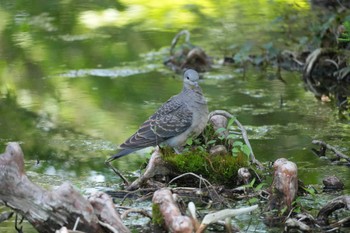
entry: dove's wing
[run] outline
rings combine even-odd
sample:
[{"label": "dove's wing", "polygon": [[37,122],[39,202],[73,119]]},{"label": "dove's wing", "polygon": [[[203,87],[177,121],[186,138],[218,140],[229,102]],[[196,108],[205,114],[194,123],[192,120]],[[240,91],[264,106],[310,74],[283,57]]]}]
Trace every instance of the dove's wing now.
[{"label": "dove's wing", "polygon": [[119,146],[122,150],[111,158],[115,159],[132,152],[137,150],[151,146],[155,146],[168,139],[178,135],[184,132],[191,126],[192,122],[192,117],[193,113],[189,110],[187,106],[183,100],[181,94],[171,98],[163,105],[158,109],[158,111],[142,124],[138,131],[129,138],[122,144]]}]

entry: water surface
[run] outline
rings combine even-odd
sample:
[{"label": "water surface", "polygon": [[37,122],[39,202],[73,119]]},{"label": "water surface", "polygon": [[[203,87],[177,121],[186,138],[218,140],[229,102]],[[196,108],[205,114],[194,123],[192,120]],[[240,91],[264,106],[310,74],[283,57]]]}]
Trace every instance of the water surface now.
[{"label": "water surface", "polygon": [[[18,141],[24,150],[27,174],[34,181],[47,188],[53,188],[68,180],[86,194],[94,190],[107,190],[119,187],[120,180],[104,165],[104,160],[115,152],[118,145],[136,130],[140,124],[171,96],[179,92],[182,88],[181,77],[163,66],[173,36],[182,29],[188,29],[191,33],[191,42],[205,49],[214,59],[214,69],[204,75],[201,85],[209,103],[209,110],[223,109],[233,113],[246,128],[257,159],[267,163],[283,156],[297,163],[300,177],[305,184],[319,186],[325,176],[335,174],[346,183],[345,193],[350,193],[349,168],[331,165],[329,161],[318,159],[311,151],[313,139],[319,139],[336,146],[340,151],[349,154],[349,123],[340,119],[333,103],[321,103],[310,93],[304,90],[299,73],[281,72],[285,83],[275,78],[276,69],[271,67],[266,70],[250,68],[244,76],[242,70],[221,65],[220,61],[225,56],[233,55],[234,49],[252,44],[252,52],[259,52],[262,45],[272,42],[277,47],[283,48],[291,45],[287,41],[292,31],[294,40],[305,39],[305,19],[314,19],[307,1],[236,1],[221,3],[214,1],[196,1],[192,4],[182,1],[162,1],[132,2],[100,1],[38,1],[34,4],[23,1],[3,1],[0,5],[0,144],[3,151],[8,141]],[[117,160],[114,165],[127,174],[135,174],[149,155],[149,149]],[[12,223],[0,224],[1,232],[12,232]],[[268,231],[259,221],[255,228]]]}]

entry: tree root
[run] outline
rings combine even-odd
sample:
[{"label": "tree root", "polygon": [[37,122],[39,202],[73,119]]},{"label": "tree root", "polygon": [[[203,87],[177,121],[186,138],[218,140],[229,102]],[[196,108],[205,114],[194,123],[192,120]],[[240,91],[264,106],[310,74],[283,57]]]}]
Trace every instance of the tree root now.
[{"label": "tree root", "polygon": [[[327,203],[319,212],[317,216],[317,222],[322,226],[328,226],[329,224],[329,216],[335,211],[343,208],[349,210],[350,210],[350,197],[349,195],[345,195],[336,198]],[[336,227],[343,226],[346,222],[349,226],[350,222],[350,218],[346,217],[345,219],[340,220],[336,223],[332,223],[331,226]]]},{"label": "tree root", "polygon": [[153,205],[157,205],[153,209],[157,208],[161,215],[164,220],[164,224],[169,232],[190,233],[194,232],[193,231],[193,226],[192,222],[190,218],[182,215],[172,194],[170,190],[166,188],[158,190],[154,193],[152,201]]},{"label": "tree root", "polygon": [[30,181],[27,176],[24,169],[24,155],[18,143],[9,143],[4,153],[0,155],[0,201],[21,215],[31,223],[35,229],[42,233],[50,233],[62,228],[64,226],[69,229],[76,229],[88,233],[102,233],[106,232],[99,221],[105,221],[119,232],[131,232],[122,224],[118,213],[114,210],[112,201],[107,194],[99,193],[94,196],[90,197],[89,201],[82,196],[73,186],[66,182],[54,190],[50,191],[46,190]]}]

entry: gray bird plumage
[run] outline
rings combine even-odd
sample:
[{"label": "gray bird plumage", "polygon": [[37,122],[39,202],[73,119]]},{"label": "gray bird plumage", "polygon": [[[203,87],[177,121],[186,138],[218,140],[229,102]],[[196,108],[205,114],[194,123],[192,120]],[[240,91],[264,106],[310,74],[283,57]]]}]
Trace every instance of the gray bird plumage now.
[{"label": "gray bird plumage", "polygon": [[116,154],[110,157],[107,161],[108,162],[133,152],[150,146],[154,146],[164,144],[171,146],[178,152],[185,145],[186,141],[189,137],[196,137],[202,132],[207,123],[208,117],[208,110],[207,103],[198,84],[199,76],[195,70],[189,69],[184,74],[182,92],[172,97],[165,103],[147,120],[141,125],[137,132],[120,145],[120,151]]}]

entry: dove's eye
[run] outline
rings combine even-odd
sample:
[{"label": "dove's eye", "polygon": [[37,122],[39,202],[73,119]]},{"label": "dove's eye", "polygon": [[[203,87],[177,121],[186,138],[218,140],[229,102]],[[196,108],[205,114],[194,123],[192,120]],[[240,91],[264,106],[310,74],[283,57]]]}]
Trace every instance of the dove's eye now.
[{"label": "dove's eye", "polygon": [[189,80],[189,79],[188,75],[186,78]]}]

